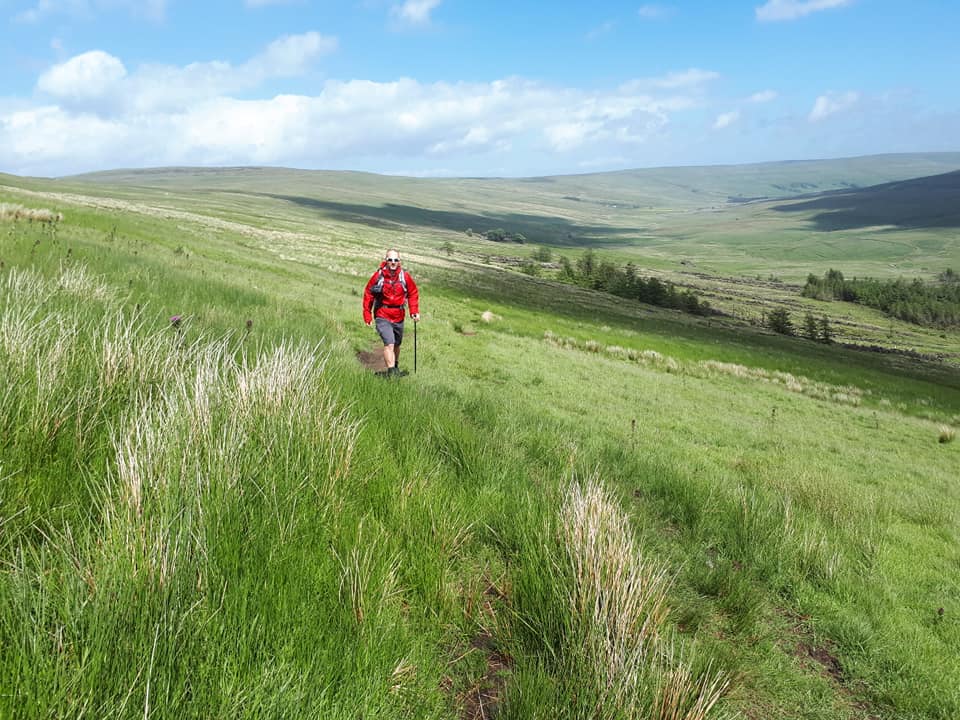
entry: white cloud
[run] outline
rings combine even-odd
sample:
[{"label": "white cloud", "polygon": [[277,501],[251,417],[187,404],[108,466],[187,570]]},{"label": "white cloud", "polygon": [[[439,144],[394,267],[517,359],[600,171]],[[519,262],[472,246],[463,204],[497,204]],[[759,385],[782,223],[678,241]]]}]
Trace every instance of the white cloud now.
[{"label": "white cloud", "polygon": [[813,107],[808,117],[810,122],[819,122],[832,115],[849,110],[858,104],[861,95],[855,91],[847,91],[849,92],[839,93],[831,92],[817,97]]},{"label": "white cloud", "polygon": [[126,68],[119,59],[103,51],[95,50],[78,55],[63,63],[55,66],[39,77],[37,84],[39,90],[67,102],[99,100],[111,94],[127,74]]},{"label": "white cloud", "polygon": [[305,71],[313,60],[320,56],[331,53],[337,49],[337,39],[324,36],[317,32],[308,32],[303,34],[283,36],[269,44],[263,53],[247,63],[245,70],[264,77],[279,76],[295,76]]},{"label": "white cloud", "polygon": [[[566,168],[596,157],[627,157],[650,146],[667,131],[676,113],[701,103],[694,80],[713,76],[703,71],[645,79],[607,90],[558,88],[514,77],[485,83],[421,83],[407,78],[391,82],[327,81],[316,95],[286,95],[246,101],[229,95],[247,87],[246,76],[301,68],[300,59],[317,51],[315,42],[280,42],[241,67],[223,63],[198,63],[183,67],[152,66],[127,72],[120,60],[103,52],[79,56],[45,74],[42,86],[53,102],[40,107],[0,107],[0,167],[23,174],[62,174],[106,167],[187,164],[276,164],[303,167],[393,168],[431,158],[430,167],[455,167],[480,156],[485,169],[499,167],[508,160],[515,168],[518,154],[540,158],[560,155]],[[84,88],[81,103],[71,88]],[[86,79],[71,87],[69,77]]]},{"label": "white cloud", "polygon": [[718,115],[713,125],[714,129],[724,129],[738,122],[740,118],[740,113],[738,110],[736,110]]},{"label": "white cloud", "polygon": [[847,6],[852,4],[853,0],[769,0],[763,5],[754,9],[757,20],[766,22],[795,20],[806,15],[825,10]]},{"label": "white cloud", "polygon": [[748,102],[755,103],[766,103],[772,101],[778,97],[778,93],[773,90],[765,90],[753,94],[748,98]]},{"label": "white cloud", "polygon": [[435,8],[439,6],[442,0],[406,0],[402,4],[393,6],[392,13],[403,22],[412,25],[428,25],[431,20],[431,14]]},{"label": "white cloud", "polygon": [[102,114],[112,114],[120,107],[130,112],[161,112],[177,110],[207,99],[257,87],[270,78],[295,76],[306,72],[316,59],[336,50],[337,40],[312,31],[303,34],[284,36],[272,42],[260,53],[238,67],[223,61],[197,62],[182,67],[163,65],[144,65],[129,74],[121,61],[108,53],[97,50],[82,54],[53,67],[41,76],[37,84],[37,90],[56,99],[69,109],[79,109]]},{"label": "white cloud", "polygon": [[[0,117],[0,166],[8,167],[27,164],[26,167],[54,167],[66,160],[79,166],[99,164],[104,156],[109,156],[125,146],[124,138],[130,130],[124,123],[108,121],[91,115],[69,113],[55,106],[43,106],[31,109],[16,111]],[[12,165],[11,160],[20,162]]]}]

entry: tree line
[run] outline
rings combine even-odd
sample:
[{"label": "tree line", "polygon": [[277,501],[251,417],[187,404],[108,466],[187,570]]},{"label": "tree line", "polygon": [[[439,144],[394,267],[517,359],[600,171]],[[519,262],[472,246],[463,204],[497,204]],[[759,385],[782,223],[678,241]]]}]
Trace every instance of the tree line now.
[{"label": "tree line", "polygon": [[[562,255],[559,260],[560,268],[557,279],[584,287],[609,293],[619,297],[657,306],[677,309],[696,315],[706,316],[714,313],[707,301],[701,299],[689,289],[678,289],[673,283],[661,281],[658,277],[642,277],[633,262],[620,267],[609,261],[600,259],[592,249],[588,249],[574,263]],[[534,259],[543,262],[543,251],[534,254]]]},{"label": "tree line", "polygon": [[916,279],[879,280],[870,278],[844,278],[842,271],[831,269],[821,277],[810,274],[802,292],[804,296],[824,300],[838,300],[857,303],[876,308],[891,316],[916,324],[942,328],[960,328],[960,277],[951,268],[944,271],[933,282]]}]

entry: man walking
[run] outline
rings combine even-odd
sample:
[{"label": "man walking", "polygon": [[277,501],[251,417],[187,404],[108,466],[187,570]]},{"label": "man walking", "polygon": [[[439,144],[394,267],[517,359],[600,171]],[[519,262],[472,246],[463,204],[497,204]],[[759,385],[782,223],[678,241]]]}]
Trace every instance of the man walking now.
[{"label": "man walking", "polygon": [[415,323],[419,321],[419,295],[417,286],[412,277],[402,269],[399,252],[393,248],[386,252],[385,259],[366,285],[363,297],[363,320],[368,326],[375,321],[377,331],[383,342],[383,354],[388,376],[399,376],[399,354],[403,336],[405,313],[405,305],[409,302],[410,316]]}]

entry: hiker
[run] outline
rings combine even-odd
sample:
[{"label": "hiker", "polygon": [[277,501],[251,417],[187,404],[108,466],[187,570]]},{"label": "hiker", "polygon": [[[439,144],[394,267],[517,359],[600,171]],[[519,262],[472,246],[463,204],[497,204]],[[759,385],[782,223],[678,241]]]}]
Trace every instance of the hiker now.
[{"label": "hiker", "polygon": [[409,302],[410,316],[415,323],[419,321],[419,295],[417,286],[412,277],[402,269],[399,253],[396,249],[389,249],[379,268],[371,277],[366,285],[363,297],[363,320],[368,326],[375,321],[377,331],[383,342],[383,353],[387,375],[396,376],[400,374],[399,365],[399,356],[403,335],[405,312],[405,304]]}]

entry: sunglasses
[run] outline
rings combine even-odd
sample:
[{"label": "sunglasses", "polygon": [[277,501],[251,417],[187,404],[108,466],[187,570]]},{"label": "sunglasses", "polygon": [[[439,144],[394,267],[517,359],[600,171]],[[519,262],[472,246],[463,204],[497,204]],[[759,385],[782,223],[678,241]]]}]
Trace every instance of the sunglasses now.
[{"label": "sunglasses", "polygon": [[388,258],[387,257],[386,262],[391,263],[400,263],[400,259],[398,258],[396,259]]}]

